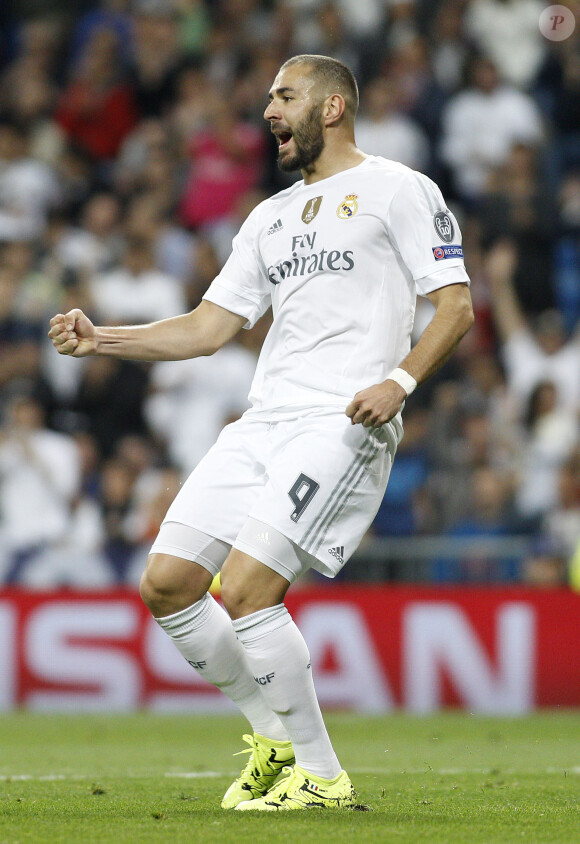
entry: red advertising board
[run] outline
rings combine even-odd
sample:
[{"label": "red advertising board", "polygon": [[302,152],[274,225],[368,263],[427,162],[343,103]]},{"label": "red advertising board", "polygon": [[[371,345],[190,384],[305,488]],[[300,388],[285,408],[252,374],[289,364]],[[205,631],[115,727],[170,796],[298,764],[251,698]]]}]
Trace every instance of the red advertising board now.
[{"label": "red advertising board", "polygon": [[[543,706],[580,706],[580,596],[567,590],[417,588],[374,585],[361,587],[332,586],[295,590],[286,601],[308,644],[321,705],[379,712],[399,708],[426,713],[444,706],[460,706],[483,713],[517,713]],[[118,711],[141,707],[156,710],[214,710],[231,706],[225,697],[208,684],[186,663],[133,592],[79,593],[39,593],[0,591],[0,710],[22,706],[33,710]]]}]

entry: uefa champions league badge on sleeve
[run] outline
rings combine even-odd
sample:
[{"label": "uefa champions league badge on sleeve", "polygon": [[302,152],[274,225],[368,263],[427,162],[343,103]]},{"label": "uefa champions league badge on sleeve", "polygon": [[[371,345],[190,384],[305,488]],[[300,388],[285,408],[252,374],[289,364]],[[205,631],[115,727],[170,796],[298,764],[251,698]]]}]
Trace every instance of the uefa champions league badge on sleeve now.
[{"label": "uefa champions league badge on sleeve", "polygon": [[435,229],[440,238],[446,243],[451,243],[454,236],[454,226],[449,213],[445,211],[437,211],[434,215],[433,220]]},{"label": "uefa champions league badge on sleeve", "polygon": [[463,251],[461,245],[450,244],[436,247],[432,249],[435,260],[438,261],[450,258],[458,258],[463,259]]}]

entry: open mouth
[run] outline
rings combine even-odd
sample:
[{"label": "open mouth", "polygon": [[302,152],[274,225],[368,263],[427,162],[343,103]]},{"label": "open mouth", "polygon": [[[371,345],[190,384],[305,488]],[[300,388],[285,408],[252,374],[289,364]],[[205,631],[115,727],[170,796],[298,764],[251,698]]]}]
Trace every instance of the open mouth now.
[{"label": "open mouth", "polygon": [[275,133],[278,144],[279,151],[280,150],[284,149],[289,143],[292,138],[292,133],[289,131],[276,131]]}]

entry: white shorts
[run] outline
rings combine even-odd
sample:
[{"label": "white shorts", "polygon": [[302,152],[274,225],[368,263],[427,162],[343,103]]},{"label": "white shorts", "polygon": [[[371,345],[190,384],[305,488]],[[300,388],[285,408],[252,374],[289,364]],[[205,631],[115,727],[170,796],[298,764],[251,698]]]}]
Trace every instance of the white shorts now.
[{"label": "white shorts", "polygon": [[[249,413],[223,430],[216,443],[193,471],[169,508],[153,551],[172,552],[162,538],[174,524],[187,526],[239,549],[279,571],[271,561],[281,555],[280,534],[292,542],[288,546],[291,558],[282,561],[293,575],[289,580],[311,567],[333,578],[353,553],[373,520],[383,498],[397,445],[396,429],[389,423],[376,430],[353,424],[343,411],[316,409],[289,420],[266,422]],[[194,549],[176,555],[196,560]],[[271,535],[257,524],[274,529]],[[214,558],[212,565],[211,572],[220,563]],[[188,541],[181,539],[180,546],[183,550]]]}]

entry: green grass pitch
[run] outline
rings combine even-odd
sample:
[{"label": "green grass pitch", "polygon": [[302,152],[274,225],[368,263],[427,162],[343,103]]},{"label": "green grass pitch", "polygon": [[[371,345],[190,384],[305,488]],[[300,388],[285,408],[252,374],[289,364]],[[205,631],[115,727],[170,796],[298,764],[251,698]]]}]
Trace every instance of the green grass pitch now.
[{"label": "green grass pitch", "polygon": [[419,718],[398,714],[379,717],[327,714],[327,721],[336,749],[369,811],[311,811],[273,814],[225,812],[219,808],[221,796],[248,757],[231,755],[242,748],[241,733],[247,731],[241,718],[233,716],[101,715],[5,715],[0,723],[0,844],[136,844],[145,843],[268,844],[424,842],[446,844],[510,842],[580,842],[580,712],[544,712],[521,718],[485,718],[458,712]]}]

